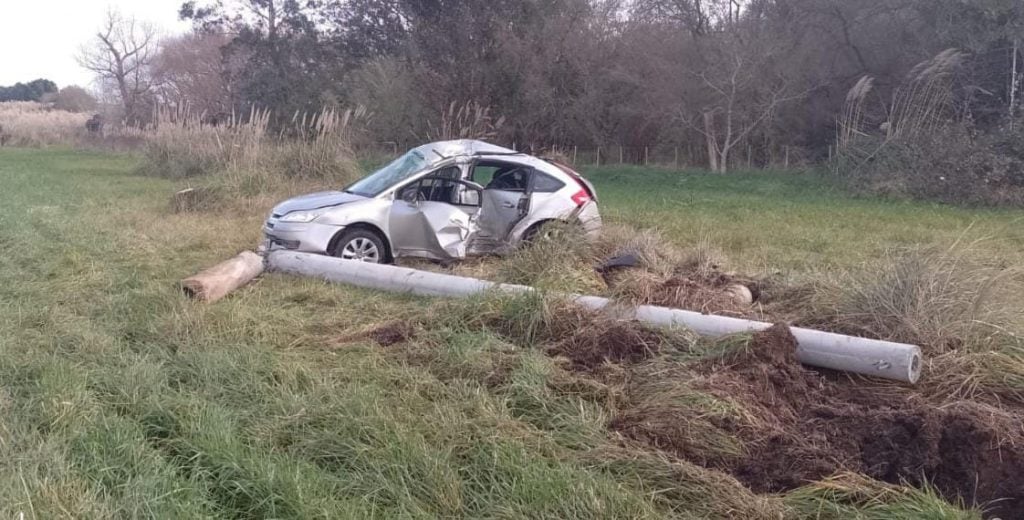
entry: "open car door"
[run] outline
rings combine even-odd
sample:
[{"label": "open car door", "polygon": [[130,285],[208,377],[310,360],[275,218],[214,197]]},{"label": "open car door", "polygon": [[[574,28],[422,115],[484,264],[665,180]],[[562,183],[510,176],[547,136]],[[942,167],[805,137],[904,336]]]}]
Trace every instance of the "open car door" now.
[{"label": "open car door", "polygon": [[472,217],[478,210],[481,188],[459,178],[459,168],[452,166],[439,170],[404,187],[397,192],[390,212],[389,227],[392,244],[396,254],[444,260],[465,258],[468,240],[475,229]]},{"label": "open car door", "polygon": [[508,237],[513,228],[529,214],[531,201],[534,172],[532,167],[514,164],[494,172],[494,177],[483,190],[480,199],[481,205],[477,224],[479,229],[473,248],[485,253],[487,249],[497,250],[507,246],[509,242]]}]

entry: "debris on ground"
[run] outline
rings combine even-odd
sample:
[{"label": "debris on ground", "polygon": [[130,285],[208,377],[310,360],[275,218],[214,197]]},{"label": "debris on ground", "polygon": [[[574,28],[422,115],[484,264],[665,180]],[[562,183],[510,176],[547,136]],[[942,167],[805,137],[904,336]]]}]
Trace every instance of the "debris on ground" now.
[{"label": "debris on ground", "polygon": [[[858,472],[888,483],[930,484],[948,499],[987,506],[989,511],[1005,520],[1024,518],[1024,408],[1000,408],[974,401],[953,402],[939,408],[910,388],[876,384],[806,369],[795,360],[796,343],[787,326],[777,325],[754,336],[750,349],[726,362],[699,363],[689,376],[678,374],[689,393],[684,396],[708,395],[723,403],[735,403],[740,410],[695,422],[692,417],[674,415],[674,411],[694,411],[672,402],[673,394],[664,390],[665,381],[637,366],[626,392],[627,405],[609,426],[628,437],[692,462],[728,472],[757,493],[783,492],[845,471]],[[731,440],[739,442],[731,452],[728,446],[710,445]],[[660,396],[667,401],[654,406]]]},{"label": "debris on ground", "polygon": [[410,341],[417,337],[417,328],[412,324],[405,321],[393,321],[382,324],[377,324],[354,331],[347,332],[331,339],[331,344],[338,346],[345,346],[370,340],[383,347],[389,347]]},{"label": "debris on ground", "polygon": [[665,341],[664,335],[659,332],[634,321],[615,320],[595,321],[600,326],[580,327],[550,347],[548,351],[551,355],[567,357],[577,368],[594,369],[608,362],[625,363],[635,363],[652,357],[660,351]]}]

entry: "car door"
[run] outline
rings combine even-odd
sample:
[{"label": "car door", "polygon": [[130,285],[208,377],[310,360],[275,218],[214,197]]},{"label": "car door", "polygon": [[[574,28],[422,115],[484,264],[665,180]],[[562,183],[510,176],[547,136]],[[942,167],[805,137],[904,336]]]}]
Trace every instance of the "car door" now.
[{"label": "car door", "polygon": [[461,169],[457,166],[445,166],[397,190],[390,212],[389,229],[393,249],[398,256],[414,256],[443,260],[464,258],[466,254],[466,242],[473,229],[470,217],[476,208],[464,207],[456,204],[465,198],[463,194],[465,181],[461,181]]},{"label": "car door", "polygon": [[477,224],[479,228],[478,235],[481,240],[488,240],[502,243],[507,242],[508,234],[530,212],[534,171],[532,167],[512,163],[502,166],[493,173],[493,177],[484,188],[480,198],[481,206]]}]

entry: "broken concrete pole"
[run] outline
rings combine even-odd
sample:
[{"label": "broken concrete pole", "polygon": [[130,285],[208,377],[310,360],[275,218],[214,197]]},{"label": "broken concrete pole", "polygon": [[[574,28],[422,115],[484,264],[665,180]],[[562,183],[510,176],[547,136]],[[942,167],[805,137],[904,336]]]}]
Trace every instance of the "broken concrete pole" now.
[{"label": "broken concrete pole", "polygon": [[[365,288],[430,296],[465,297],[494,290],[513,293],[532,291],[531,287],[506,284],[392,266],[373,264],[318,255],[275,250],[266,256],[269,270],[319,278],[338,283],[345,283]],[[920,348],[913,345],[861,338],[794,327],[790,328],[798,343],[797,359],[807,365],[914,383],[919,379],[922,364]],[[563,295],[579,304],[592,309],[610,309],[624,319],[634,319],[660,326],[683,326],[701,335],[716,337],[730,334],[761,331],[772,326],[768,323],[654,306],[623,306],[606,298],[593,296]]]},{"label": "broken concrete pole", "polygon": [[263,272],[264,268],[264,262],[262,257],[250,251],[245,251],[234,257],[181,281],[181,287],[187,295],[201,301],[213,302],[222,298],[236,289],[246,284]]}]

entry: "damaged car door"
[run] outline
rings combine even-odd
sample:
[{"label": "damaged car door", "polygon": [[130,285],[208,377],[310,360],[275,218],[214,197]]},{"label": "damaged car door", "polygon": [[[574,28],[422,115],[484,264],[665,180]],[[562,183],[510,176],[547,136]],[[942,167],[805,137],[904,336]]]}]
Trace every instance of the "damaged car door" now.
[{"label": "damaged car door", "polygon": [[482,187],[461,179],[461,169],[457,166],[449,166],[439,169],[405,186],[398,190],[390,212],[389,225],[393,247],[396,254],[443,260],[466,258],[467,242],[475,228],[473,221],[480,209]]},{"label": "damaged car door", "polygon": [[489,177],[480,197],[481,206],[477,224],[478,230],[471,247],[472,252],[486,253],[491,252],[497,253],[509,247],[508,237],[513,228],[529,214],[530,210],[534,172],[532,167],[513,163],[493,162],[475,164],[473,176],[474,181],[483,174]]}]

